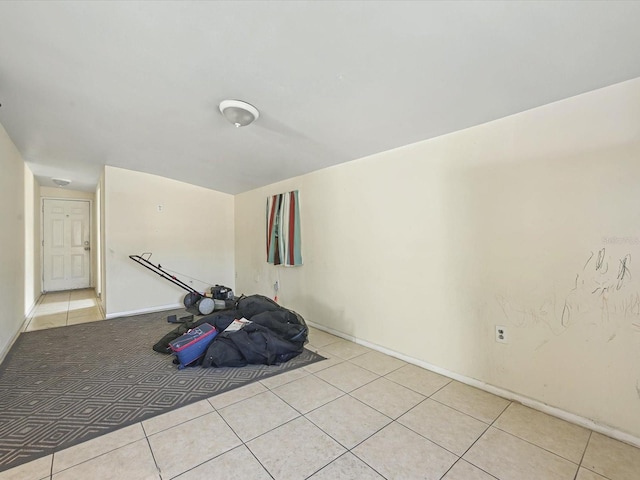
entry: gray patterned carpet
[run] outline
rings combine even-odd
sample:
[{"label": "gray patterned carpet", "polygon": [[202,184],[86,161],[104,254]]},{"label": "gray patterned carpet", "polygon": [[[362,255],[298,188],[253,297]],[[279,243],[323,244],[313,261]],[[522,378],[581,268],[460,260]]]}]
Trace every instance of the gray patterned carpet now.
[{"label": "gray patterned carpet", "polygon": [[31,332],[21,334],[0,367],[0,472],[120,428],[258,380],[313,363],[324,358],[305,349],[302,354],[286,363],[276,366],[252,365],[240,368],[203,369],[198,367],[179,370],[172,362],[173,356],[157,353],[150,347],[177,326],[166,322],[167,314],[185,312],[175,311],[149,314]]}]

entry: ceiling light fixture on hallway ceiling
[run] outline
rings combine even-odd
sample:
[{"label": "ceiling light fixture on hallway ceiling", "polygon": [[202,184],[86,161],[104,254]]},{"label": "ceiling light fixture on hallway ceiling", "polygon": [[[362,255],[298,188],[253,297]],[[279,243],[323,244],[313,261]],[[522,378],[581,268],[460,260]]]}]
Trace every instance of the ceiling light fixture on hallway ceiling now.
[{"label": "ceiling light fixture on hallway ceiling", "polygon": [[226,119],[237,127],[243,127],[248,125],[255,121],[259,116],[259,112],[252,104],[237,100],[225,100],[220,103],[219,108],[221,112]]},{"label": "ceiling light fixture on hallway ceiling", "polygon": [[52,178],[53,183],[57,185],[58,187],[62,187],[66,186],[71,183],[71,181],[66,179],[56,178]]}]

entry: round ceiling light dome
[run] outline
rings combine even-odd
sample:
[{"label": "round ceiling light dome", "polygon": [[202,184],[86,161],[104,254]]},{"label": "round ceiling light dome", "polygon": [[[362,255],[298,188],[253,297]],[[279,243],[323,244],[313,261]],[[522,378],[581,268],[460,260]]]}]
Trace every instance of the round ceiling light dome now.
[{"label": "round ceiling light dome", "polygon": [[69,185],[71,182],[71,180],[59,178],[51,178],[52,182],[59,187],[63,187]]},{"label": "round ceiling light dome", "polygon": [[252,104],[237,100],[225,100],[220,103],[219,108],[224,117],[230,122],[237,127],[243,127],[248,125],[255,121],[259,116],[259,112]]}]

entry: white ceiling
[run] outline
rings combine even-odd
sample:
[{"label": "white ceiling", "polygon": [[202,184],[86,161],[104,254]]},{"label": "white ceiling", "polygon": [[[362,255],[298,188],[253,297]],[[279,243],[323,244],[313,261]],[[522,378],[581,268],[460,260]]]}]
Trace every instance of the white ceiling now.
[{"label": "white ceiling", "polygon": [[[73,189],[94,190],[104,164],[152,173],[233,194],[350,160],[472,126],[581,93],[640,76],[640,2],[448,2],[350,1],[118,2],[1,1],[0,10],[0,121],[43,186],[52,186],[51,177],[71,178]],[[260,118],[250,127],[236,129],[218,113],[219,101],[229,98],[245,100],[260,109]]]}]

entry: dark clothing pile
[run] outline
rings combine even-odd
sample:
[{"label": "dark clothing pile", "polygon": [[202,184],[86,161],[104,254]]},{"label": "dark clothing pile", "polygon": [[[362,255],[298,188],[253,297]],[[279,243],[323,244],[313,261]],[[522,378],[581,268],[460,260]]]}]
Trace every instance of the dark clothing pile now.
[{"label": "dark clothing pile", "polygon": [[[233,309],[220,311],[183,324],[167,334],[153,346],[154,350],[163,353],[171,353],[168,343],[191,329],[204,323],[208,323],[213,326],[220,332],[209,346],[204,355],[198,362],[203,367],[240,367],[249,364],[263,364],[270,365],[284,362],[302,353],[304,345],[307,341],[308,329],[303,317],[291,310],[285,309],[272,300],[261,295],[252,295],[239,298]],[[223,332],[234,320],[242,318],[250,320],[242,329],[228,332]]]}]

